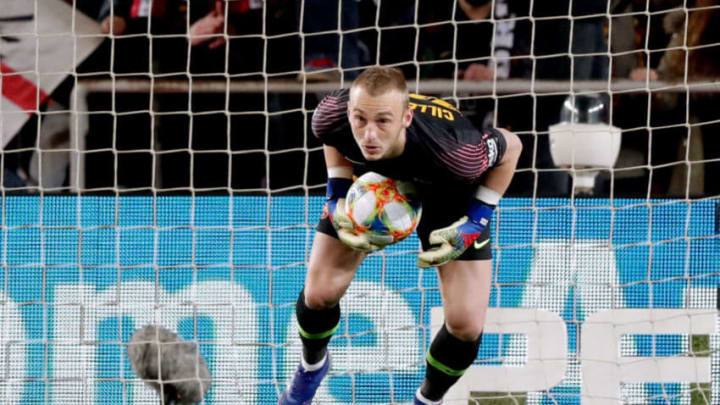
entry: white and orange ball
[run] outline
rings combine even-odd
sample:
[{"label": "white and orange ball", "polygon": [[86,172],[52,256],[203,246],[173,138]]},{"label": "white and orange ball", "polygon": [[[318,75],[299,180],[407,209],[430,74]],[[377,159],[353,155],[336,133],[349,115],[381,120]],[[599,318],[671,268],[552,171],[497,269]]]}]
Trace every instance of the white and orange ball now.
[{"label": "white and orange ball", "polygon": [[398,181],[373,172],[368,172],[359,177],[349,189],[346,199],[346,210],[355,227],[356,232],[369,234],[371,240],[383,239],[372,236],[392,236],[392,244],[404,239],[412,233],[419,222],[422,211],[421,202],[414,186],[411,182]]}]

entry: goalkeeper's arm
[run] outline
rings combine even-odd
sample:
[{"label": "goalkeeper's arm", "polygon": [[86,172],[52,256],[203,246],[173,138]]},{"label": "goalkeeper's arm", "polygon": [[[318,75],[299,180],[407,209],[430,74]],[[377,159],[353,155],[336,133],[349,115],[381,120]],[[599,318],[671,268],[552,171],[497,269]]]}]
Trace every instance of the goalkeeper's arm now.
[{"label": "goalkeeper's arm", "polygon": [[346,245],[354,249],[366,252],[378,250],[384,247],[370,242],[366,235],[358,234],[352,221],[347,215],[345,208],[345,198],[353,182],[353,165],[333,147],[325,144],[324,151],[326,163],[328,170],[328,177],[325,209],[336,230],[339,239]]},{"label": "goalkeeper's arm", "polygon": [[353,182],[353,166],[337,149],[331,146],[325,145],[323,147],[328,176],[326,195],[326,202],[325,209],[331,221],[335,224],[338,204],[341,204],[341,210],[343,209],[346,195]]},{"label": "goalkeeper's arm", "polygon": [[487,171],[484,182],[478,189],[466,215],[448,227],[433,231],[429,237],[429,242],[433,245],[440,245],[419,254],[417,264],[421,267],[439,266],[456,259],[477,239],[489,222],[495,207],[507,189],[513,177],[522,148],[519,138],[512,132],[502,129],[498,129],[503,136],[506,143],[506,150],[500,162]]},{"label": "goalkeeper's arm", "polygon": [[518,136],[512,132],[499,128],[497,130],[503,134],[506,144],[506,150],[504,155],[498,164],[492,168],[488,170],[483,186],[496,192],[499,196],[503,195],[509,186],[514,174],[522,149],[522,144]]}]

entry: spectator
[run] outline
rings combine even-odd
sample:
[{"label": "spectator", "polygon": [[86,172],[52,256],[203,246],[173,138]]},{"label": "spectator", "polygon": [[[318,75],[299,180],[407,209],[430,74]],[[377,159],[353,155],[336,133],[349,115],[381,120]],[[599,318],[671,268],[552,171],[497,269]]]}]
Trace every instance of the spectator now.
[{"label": "spectator", "polygon": [[[484,28],[483,36],[463,40],[458,31],[458,59],[464,58],[474,50],[462,48],[471,46],[482,55],[479,61],[459,66],[459,76],[465,80],[500,80],[512,78],[568,79],[570,74],[570,60],[569,56],[549,57],[549,55],[567,53],[569,42],[558,41],[558,37],[570,39],[569,25],[566,17],[569,9],[567,3],[564,10],[556,2],[535,4],[532,17],[547,17],[534,23],[530,21],[530,1],[495,0],[493,10],[494,23]],[[536,190],[548,196],[563,196],[569,192],[569,177],[566,173],[552,170],[554,166],[550,155],[547,128],[558,121],[564,96],[543,96],[514,95],[493,99],[480,97],[462,104],[463,112],[470,116],[479,127],[495,126],[507,128],[518,134],[524,146],[518,166],[518,171],[508,191],[514,195],[533,195]],[[458,4],[466,17],[485,18],[489,17],[488,1],[462,0]],[[535,38],[534,52],[531,56],[531,38]]]},{"label": "spectator", "polygon": [[[492,23],[484,19],[489,14],[473,12],[469,3],[479,3],[471,1],[463,1],[470,13],[479,19],[475,20],[467,15],[458,6],[455,1],[441,0],[439,1],[420,3],[418,11],[418,22],[422,27],[419,32],[418,59],[422,62],[420,76],[426,78],[449,78],[455,76],[474,61],[485,65],[491,56],[489,46],[492,41]],[[490,2],[483,0],[478,8],[485,8]]]},{"label": "spectator", "polygon": [[[191,99],[184,93],[157,97],[159,107],[165,113],[158,119],[156,147],[162,148],[160,177],[163,188],[186,188],[192,186],[202,188],[258,189],[266,185],[276,188],[301,183],[292,167],[297,167],[296,154],[282,153],[267,155],[262,152],[266,148],[274,152],[303,147],[303,119],[300,110],[302,98],[298,95],[268,93],[267,100],[260,94],[225,94],[193,92]],[[295,0],[240,0],[229,2],[211,0],[204,2],[193,2],[190,9],[173,11],[168,31],[183,37],[161,48],[164,55],[160,58],[160,71],[178,74],[178,78],[185,80],[189,76],[198,81],[212,80],[218,83],[251,79],[262,80],[265,74],[279,75],[300,70],[300,48],[297,37],[282,34],[296,32]],[[271,173],[266,172],[268,159]],[[292,113],[278,114],[290,110],[296,110]]]},{"label": "spectator", "polygon": [[[610,28],[612,32],[610,42],[612,54],[613,77],[626,78],[630,76],[630,71],[636,68],[656,67],[670,38],[663,28],[664,11],[683,6],[683,0],[653,0],[649,2],[645,0],[612,0],[611,4],[612,24]],[[639,69],[636,74],[642,74]],[[645,14],[646,9],[651,13]]]},{"label": "spectator", "polygon": [[[226,40],[224,35],[226,11],[224,5],[224,0],[215,0],[213,4],[213,8],[203,17],[196,21],[191,25],[189,34],[191,46],[197,46],[205,43],[208,49],[215,49],[225,44]],[[233,32],[231,25],[228,29],[228,35]],[[230,9],[227,14],[234,10]]]},{"label": "spectator", "polygon": [[[462,59],[473,57],[472,52],[479,52],[474,56],[483,55],[482,61],[459,64],[458,77],[465,80],[478,81],[504,80],[510,78],[527,78],[531,76],[532,61],[530,57],[530,41],[532,30],[528,16],[529,6],[528,2],[497,0],[494,7],[494,24],[483,27],[492,29],[492,31],[484,30],[484,41],[471,40],[474,33],[467,33],[458,39],[458,57]],[[479,115],[476,124],[486,128],[495,124],[495,103],[499,110],[505,110],[509,104],[515,103],[519,98],[505,98],[488,102],[476,101],[467,105],[469,115]],[[465,15],[473,20],[489,18],[493,3],[486,0],[460,0],[458,4]],[[515,123],[506,121],[500,125],[516,127]]]},{"label": "spectator", "polygon": [[611,37],[609,40],[612,54],[612,64],[613,72],[609,72],[612,77],[627,77],[630,71],[636,66],[637,60],[637,56],[629,52],[637,49],[637,44],[635,35],[637,24],[637,20],[634,15],[630,14],[633,10],[633,0],[612,0],[611,7],[611,13],[612,17],[610,25]]},{"label": "spectator", "polygon": [[[528,2],[497,0],[495,4],[494,13],[495,24],[494,31],[494,48],[490,50],[490,40],[479,47],[487,47],[485,52],[493,56],[486,63],[474,62],[458,72],[459,76],[465,80],[488,81],[496,79],[500,80],[512,77],[529,77],[532,63],[529,57],[531,30],[528,14]],[[464,13],[472,20],[481,20],[488,17],[492,9],[492,2],[485,0],[460,0],[458,4]],[[478,46],[476,41],[467,41],[474,46]],[[528,56],[527,58],[511,59],[511,57]],[[464,47],[469,45],[457,44]]]},{"label": "spectator", "polygon": [[[318,0],[297,0],[296,5],[300,31],[303,36],[305,52],[303,56],[305,77],[309,80],[338,80],[340,72],[337,68],[342,68],[346,80],[353,80],[359,73],[358,69],[366,61],[368,52],[366,46],[360,42],[358,32],[344,33],[349,30],[358,29],[360,14],[358,0],[340,0],[336,1]],[[330,33],[318,34],[322,32],[342,30],[343,34]],[[338,22],[338,15],[342,16]],[[342,60],[339,59],[342,52]]]},{"label": "spectator", "polygon": [[[88,182],[88,187],[106,187],[113,186],[133,188],[227,187],[230,154],[211,152],[247,144],[250,149],[262,148],[262,142],[251,141],[253,134],[264,135],[264,117],[258,117],[251,126],[246,123],[251,117],[229,116],[226,111],[262,110],[263,106],[252,97],[230,96],[230,104],[225,103],[226,96],[197,92],[190,97],[189,93],[171,94],[155,93],[150,106],[150,94],[132,94],[116,93],[112,99],[106,94],[92,95],[91,103],[97,110],[111,110],[115,101],[115,111],[123,114],[93,116],[91,128],[99,134],[88,138],[88,147],[95,149],[117,148],[121,153],[96,152],[88,155],[88,165],[94,169]],[[218,0],[195,1],[179,0],[113,0],[105,2],[98,15],[101,20],[126,26],[122,34],[109,40],[104,55],[99,56],[96,71],[109,71],[110,49],[115,53],[112,71],[121,77],[148,78],[152,75],[163,74],[163,78],[182,80],[226,80],[229,74],[255,72],[261,78],[263,55],[263,39],[235,36],[262,33],[262,2],[254,0],[241,0],[229,2]],[[265,167],[259,155],[240,155],[233,168],[247,170],[237,187],[258,187],[260,174],[254,175]],[[242,125],[249,133],[228,145],[229,120],[244,121]],[[153,121],[148,109],[159,113]],[[113,168],[116,159],[119,168],[116,174]]]},{"label": "spectator", "polygon": [[[153,35],[166,34],[165,20],[170,0],[101,0],[102,4],[97,15],[97,19],[106,33],[110,34],[105,53],[101,55],[103,64],[114,64],[110,68],[114,73],[127,74],[142,74],[146,75],[152,73],[153,57],[150,52]],[[109,52],[113,53],[112,62]],[[91,0],[82,0],[86,2]]]},{"label": "spectator", "polygon": [[[610,46],[612,53],[612,77],[624,79],[629,77],[634,70],[633,77],[641,77],[645,81],[645,68],[656,68],[670,38],[663,28],[663,20],[669,9],[683,6],[683,0],[613,0],[611,4],[612,16]],[[684,114],[678,114],[649,112],[647,93],[626,93],[613,96],[613,122],[615,126],[628,129],[623,132],[622,147],[617,163],[617,168],[641,167],[649,164],[656,164],[674,159],[675,151],[670,151],[660,143],[652,141],[652,150],[648,150],[650,135],[655,139],[682,139],[682,128],[672,128],[684,121]],[[615,191],[636,190],[631,196],[645,196],[649,188],[653,195],[665,196],[670,175],[671,168],[658,168],[651,171],[639,169],[615,172]],[[642,88],[645,83],[638,83],[637,87]],[[646,129],[649,123],[655,129]]]},{"label": "spectator", "polygon": [[602,54],[607,52],[607,42],[605,32],[608,21],[608,0],[586,0],[571,2],[573,21],[571,46],[573,57],[573,80],[608,79],[609,62],[608,56]]},{"label": "spectator", "polygon": [[[188,12],[177,16],[172,28],[172,32],[187,33],[187,18],[191,22],[188,34],[191,47],[190,52],[190,74],[240,74],[257,73],[256,79],[262,79],[263,59],[263,39],[251,36],[263,34],[263,2],[259,0],[239,0],[235,1],[209,0],[205,2],[194,2]],[[268,2],[269,13],[276,9],[276,2]],[[187,54],[187,44],[183,41],[179,45],[185,48],[181,54]],[[268,20],[274,19],[274,15],[270,14]]]},{"label": "spectator", "polygon": [[[654,94],[652,107],[662,116],[675,111],[680,122],[685,123],[686,104],[689,108],[689,130],[680,128],[674,137],[657,137],[657,131],[653,133],[653,153],[658,149],[675,152],[668,156],[662,156],[665,160],[652,162],[652,165],[670,162],[677,162],[662,189],[675,196],[684,196],[687,192],[691,196],[720,195],[720,188],[714,178],[705,174],[720,170],[720,143],[717,136],[707,136],[718,131],[717,121],[720,117],[714,105],[718,96],[691,92],[689,100],[684,93],[663,92]],[[690,9],[687,22],[684,9],[666,15],[663,28],[672,36],[656,70],[640,68],[631,71],[630,78],[636,80],[657,79],[680,83],[691,82],[717,80],[720,76],[720,68],[717,63],[720,57],[720,13],[716,7],[720,4],[717,0],[696,0]],[[686,183],[688,164],[690,169],[690,183]],[[705,159],[708,163],[692,163]],[[686,156],[689,161],[686,165]]]},{"label": "spectator", "polygon": [[[158,40],[162,45],[158,47],[158,71],[180,81],[214,81],[218,83],[227,83],[228,75],[245,73],[250,69],[262,69],[262,49],[261,40],[241,38],[237,35],[260,33],[262,10],[260,1],[244,0],[228,2],[221,0],[175,1],[167,5],[165,29],[170,36]],[[248,110],[257,109],[257,105],[250,105],[251,97],[243,98],[229,95],[230,104],[226,103],[226,94],[195,92],[191,93],[161,94],[156,98],[156,109],[164,113],[156,119],[155,136],[155,148],[164,152],[158,158],[157,187],[164,188],[228,188],[229,153],[221,152],[229,149],[228,129],[231,118],[225,111]],[[254,178],[253,170],[247,169],[247,180]],[[259,181],[254,181],[253,186],[258,187]],[[255,166],[262,166],[262,161],[258,161]],[[247,138],[254,132],[249,132]]]}]

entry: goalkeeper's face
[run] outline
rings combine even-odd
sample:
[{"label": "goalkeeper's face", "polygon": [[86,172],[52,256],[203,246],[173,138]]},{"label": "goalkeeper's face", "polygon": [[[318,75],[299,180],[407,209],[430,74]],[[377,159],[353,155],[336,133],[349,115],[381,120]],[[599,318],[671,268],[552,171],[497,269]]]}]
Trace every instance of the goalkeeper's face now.
[{"label": "goalkeeper's face", "polygon": [[371,95],[363,87],[357,86],[351,89],[348,105],[348,116],[354,138],[366,160],[372,161],[396,157],[403,153],[405,143],[405,131],[412,121],[412,110],[407,107],[407,96],[398,90],[393,89],[380,94]]}]

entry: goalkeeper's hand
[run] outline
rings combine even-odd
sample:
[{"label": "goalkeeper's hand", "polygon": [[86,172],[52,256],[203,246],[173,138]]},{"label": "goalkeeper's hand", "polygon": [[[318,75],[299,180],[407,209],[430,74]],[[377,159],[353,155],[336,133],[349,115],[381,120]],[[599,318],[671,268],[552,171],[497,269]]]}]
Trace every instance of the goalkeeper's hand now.
[{"label": "goalkeeper's hand", "polygon": [[345,204],[346,200],[343,198],[337,201],[335,212],[332,217],[332,221],[340,240],[346,245],[356,250],[368,253],[374,251],[379,250],[392,243],[393,239],[391,235],[378,235],[361,233],[357,232],[355,225],[347,214]]},{"label": "goalkeeper's hand", "polygon": [[417,264],[420,267],[425,268],[443,265],[456,259],[466,251],[482,233],[489,222],[493,212],[494,206],[475,199],[471,204],[468,215],[464,216],[454,223],[447,227],[435,230],[429,235],[429,241],[431,245],[439,245],[422,252],[418,255]]},{"label": "goalkeeper's hand", "polygon": [[327,184],[326,202],[324,210],[335,228],[339,238],[342,242],[351,248],[365,252],[370,252],[381,249],[386,245],[392,242],[392,236],[388,235],[386,238],[381,236],[371,236],[356,232],[354,224],[347,214],[345,208],[345,198],[353,182],[352,179],[340,177],[329,177]]}]

